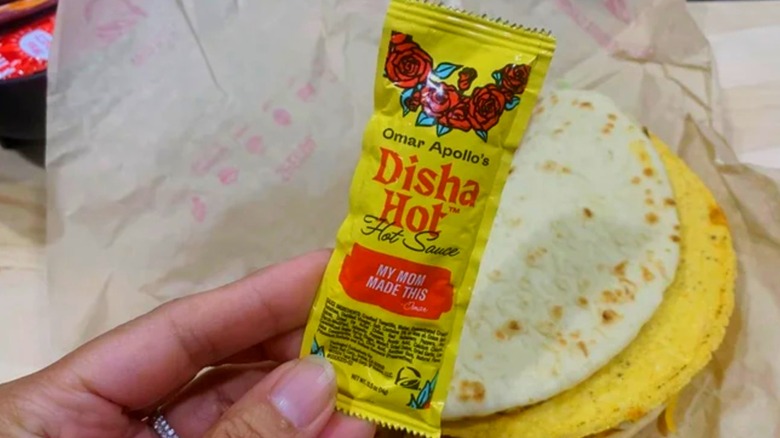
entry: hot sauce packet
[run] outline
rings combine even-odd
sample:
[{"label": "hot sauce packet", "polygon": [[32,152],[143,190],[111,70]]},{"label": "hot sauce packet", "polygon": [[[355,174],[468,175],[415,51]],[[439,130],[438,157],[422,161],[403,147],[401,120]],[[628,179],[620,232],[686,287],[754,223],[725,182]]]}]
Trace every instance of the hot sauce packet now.
[{"label": "hot sauce packet", "polygon": [[390,427],[425,436],[439,436],[442,412],[457,352],[463,320],[514,151],[520,143],[550,63],[556,42],[549,34],[435,5],[421,0],[391,0],[383,31],[374,90],[374,112],[364,133],[362,152],[351,187],[348,216],[338,232],[336,247],[321,283],[305,331],[302,355],[316,354],[329,358],[336,370],[338,383],[337,410]]}]

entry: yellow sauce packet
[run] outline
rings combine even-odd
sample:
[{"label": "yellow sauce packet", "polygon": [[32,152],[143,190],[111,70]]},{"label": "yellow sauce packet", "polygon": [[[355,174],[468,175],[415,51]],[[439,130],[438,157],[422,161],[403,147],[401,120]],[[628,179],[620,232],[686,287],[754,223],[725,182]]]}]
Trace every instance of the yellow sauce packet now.
[{"label": "yellow sauce packet", "polygon": [[317,354],[328,358],[336,368],[339,390],[336,409],[386,426],[425,436],[439,436],[442,412],[459,344],[462,325],[483,252],[510,167],[512,156],[521,140],[548,69],[556,41],[546,33],[457,11],[420,0],[391,0],[383,31],[374,90],[374,112],[364,133],[362,154],[351,186],[349,213],[337,236],[337,244],[316,297],[305,332],[301,355]]}]

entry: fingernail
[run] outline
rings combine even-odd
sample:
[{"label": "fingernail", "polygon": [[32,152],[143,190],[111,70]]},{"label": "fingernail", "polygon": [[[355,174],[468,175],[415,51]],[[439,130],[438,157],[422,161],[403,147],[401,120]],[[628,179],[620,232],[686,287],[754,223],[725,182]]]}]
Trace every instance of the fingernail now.
[{"label": "fingernail", "polygon": [[324,358],[317,356],[308,356],[298,362],[280,378],[271,391],[270,400],[282,416],[299,429],[304,428],[313,422],[324,410],[329,408],[334,401],[336,392],[335,373],[331,364]]}]

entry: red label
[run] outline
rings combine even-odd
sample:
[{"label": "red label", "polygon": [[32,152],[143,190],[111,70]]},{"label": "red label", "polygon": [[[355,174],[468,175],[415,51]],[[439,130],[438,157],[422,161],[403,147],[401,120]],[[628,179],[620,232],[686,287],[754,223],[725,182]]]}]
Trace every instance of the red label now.
[{"label": "red label", "polygon": [[454,291],[449,270],[442,268],[421,264],[376,252],[355,244],[350,254],[345,259],[339,277],[340,282],[349,296],[358,301],[375,305],[394,313],[406,316],[432,320],[436,320],[452,308]]},{"label": "red label", "polygon": [[0,80],[18,78],[34,74],[46,69],[47,67],[55,20],[54,13],[48,16],[7,34],[0,35]]}]

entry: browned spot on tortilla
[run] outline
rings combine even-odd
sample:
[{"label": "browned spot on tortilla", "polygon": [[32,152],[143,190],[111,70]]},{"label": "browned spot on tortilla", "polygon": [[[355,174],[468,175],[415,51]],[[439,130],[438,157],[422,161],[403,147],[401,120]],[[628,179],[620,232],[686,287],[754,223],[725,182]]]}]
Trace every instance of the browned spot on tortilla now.
[{"label": "browned spot on tortilla", "polygon": [[496,330],[495,335],[497,339],[503,341],[511,338],[519,334],[523,331],[523,326],[519,321],[515,320],[511,320],[504,324],[501,329]]},{"label": "browned spot on tortilla", "polygon": [[592,103],[588,102],[583,102],[579,104],[579,107],[585,109],[593,109],[593,107]]},{"label": "browned spot on tortilla", "polygon": [[546,171],[551,172],[558,170],[560,167],[560,165],[554,161],[550,160],[548,160],[541,166],[542,170]]},{"label": "browned spot on tortilla", "polygon": [[647,177],[652,177],[655,173],[654,169],[649,167],[648,167],[643,170],[643,174]]},{"label": "browned spot on tortilla", "polygon": [[463,380],[460,384],[458,395],[458,399],[463,402],[480,402],[484,401],[486,392],[484,385],[480,382]]},{"label": "browned spot on tortilla", "polygon": [[574,106],[577,106],[579,104],[579,100],[578,99],[574,99],[572,102],[573,107]]},{"label": "browned spot on tortilla", "polygon": [[520,218],[513,218],[508,221],[508,222],[510,226],[515,227],[515,228],[520,226],[522,224],[523,220]]},{"label": "browned spot on tortilla", "polygon": [[675,230],[679,231],[680,229],[680,225],[678,224],[674,226]]},{"label": "browned spot on tortilla", "polygon": [[497,270],[493,270],[488,274],[488,278],[493,281],[497,281],[501,279],[502,276],[501,271]]},{"label": "browned spot on tortilla", "polygon": [[650,224],[654,224],[658,223],[659,219],[659,218],[656,214],[651,212],[652,213],[647,213],[645,216],[646,221]]},{"label": "browned spot on tortilla", "polygon": [[580,296],[577,300],[578,305],[583,306],[581,307],[586,307],[588,304],[589,303],[587,298]]},{"label": "browned spot on tortilla", "polygon": [[565,131],[561,128],[560,128],[553,130],[553,134],[556,135],[563,133]]},{"label": "browned spot on tortilla", "polygon": [[578,329],[570,334],[570,337],[574,339],[579,339],[581,334],[581,333]]},{"label": "browned spot on tortilla", "polygon": [[671,207],[676,206],[676,204],[675,200],[670,198],[666,198],[664,201],[664,205]]},{"label": "browned spot on tortilla", "polygon": [[583,211],[584,216],[587,218],[592,218],[593,216],[593,212],[588,208],[584,208]]},{"label": "browned spot on tortilla", "polygon": [[614,122],[615,121],[617,120],[617,115],[611,113],[607,116],[609,120]]},{"label": "browned spot on tortilla", "polygon": [[612,323],[613,322],[617,320],[620,316],[618,313],[613,310],[609,309],[602,311],[602,322],[606,324]]},{"label": "browned spot on tortilla", "polygon": [[534,110],[534,114],[537,115],[543,113],[545,109],[544,106],[540,105]]},{"label": "browned spot on tortilla", "polygon": [[551,316],[556,320],[560,320],[562,318],[563,314],[563,307],[558,305],[553,307],[552,308],[550,312]]},{"label": "browned spot on tortilla", "polygon": [[641,183],[641,178],[639,177],[635,177],[631,179],[631,183],[635,185],[637,185]]},{"label": "browned spot on tortilla", "polygon": [[719,226],[727,226],[728,222],[726,217],[722,210],[719,206],[712,206],[710,209],[709,218],[710,222],[714,225]]},{"label": "browned spot on tortilla", "polygon": [[617,265],[613,268],[613,272],[616,276],[620,277],[624,277],[625,275],[625,268],[626,270],[627,261],[623,261]]},{"label": "browned spot on tortilla", "polygon": [[642,128],[642,132],[646,135],[645,136],[649,138],[650,137],[650,133],[648,129],[648,128],[643,126]]},{"label": "browned spot on tortilla", "polygon": [[554,94],[552,95],[551,95],[550,99],[553,104],[557,104],[559,101],[558,96]]},{"label": "browned spot on tortilla", "polygon": [[578,343],[577,341],[577,346],[587,358],[589,355],[588,349],[586,345],[583,341],[579,341]]},{"label": "browned spot on tortilla", "polygon": [[649,206],[653,206],[654,204],[654,200],[651,198],[646,198],[645,203]]},{"label": "browned spot on tortilla", "polygon": [[510,176],[513,172],[514,173],[515,170],[515,166],[510,166],[509,172]]},{"label": "browned spot on tortilla", "polygon": [[563,166],[561,170],[562,173],[567,174],[571,174],[571,172],[572,172],[570,168],[566,166]]},{"label": "browned spot on tortilla", "polygon": [[602,300],[608,303],[616,303],[618,300],[616,295],[613,291],[609,290],[606,290],[602,292]]},{"label": "browned spot on tortilla", "polygon": [[562,346],[567,346],[568,344],[568,343],[564,338],[559,336],[557,339],[558,344]]},{"label": "browned spot on tortilla", "polygon": [[526,257],[526,263],[530,266],[536,266],[541,258],[549,251],[545,248],[539,247],[529,252]]},{"label": "browned spot on tortilla", "polygon": [[567,121],[564,122],[563,126],[566,127],[570,126],[572,122],[567,120]]},{"label": "browned spot on tortilla", "polygon": [[637,421],[643,418],[646,414],[646,412],[641,409],[636,407],[633,407],[628,410],[627,415],[627,419],[633,422]]},{"label": "browned spot on tortilla", "polygon": [[673,242],[678,243],[681,241],[680,237],[676,235],[674,235],[670,236],[670,238]]},{"label": "browned spot on tortilla", "polygon": [[642,272],[643,278],[646,282],[650,282],[655,279],[655,275],[648,269],[644,266],[642,266]]},{"label": "browned spot on tortilla", "polygon": [[626,287],[622,288],[624,289],[606,290],[602,291],[602,299],[605,303],[612,304],[620,304],[632,301],[634,298],[634,294]]},{"label": "browned spot on tortilla", "polygon": [[482,354],[481,353],[477,353],[475,356],[475,359],[478,360],[482,360],[484,358]]}]

